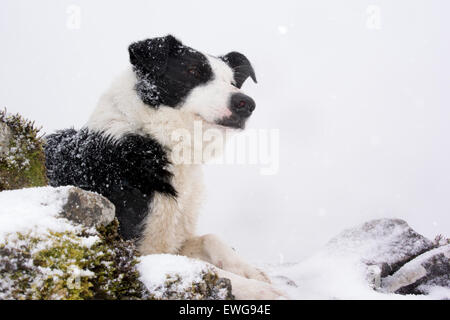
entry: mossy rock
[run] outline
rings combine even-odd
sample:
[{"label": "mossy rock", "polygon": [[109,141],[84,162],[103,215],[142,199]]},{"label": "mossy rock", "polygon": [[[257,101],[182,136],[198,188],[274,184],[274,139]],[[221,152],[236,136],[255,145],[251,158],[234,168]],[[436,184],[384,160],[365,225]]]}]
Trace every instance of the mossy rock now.
[{"label": "mossy rock", "polygon": [[158,290],[162,292],[162,295],[159,291],[157,294],[150,292],[150,296],[152,299],[165,300],[234,300],[235,298],[232,293],[231,282],[229,279],[219,277],[216,272],[211,269],[203,271],[200,275],[201,280],[197,282],[193,282],[191,286],[182,290],[178,290],[179,283],[183,282],[183,279],[178,275],[167,275],[167,279],[163,286]]},{"label": "mossy rock", "polygon": [[83,229],[79,232],[49,232],[39,236],[19,233],[9,235],[0,245],[0,299],[42,299],[63,300],[96,299],[147,299],[149,295],[145,287],[139,280],[139,274],[136,268],[138,262],[137,253],[134,243],[121,239],[117,231],[118,223],[116,220],[106,227],[100,227],[96,229]]},{"label": "mossy rock", "polygon": [[34,122],[28,121],[18,114],[12,115],[4,110],[0,112],[0,191],[47,185],[47,179],[45,165],[45,158],[43,148],[43,140],[39,133],[40,129],[35,127]]},{"label": "mossy rock", "polygon": [[211,269],[202,270],[195,281],[188,286],[181,285],[187,281],[177,274],[167,274],[166,281],[159,286],[149,290],[141,280],[138,268],[141,259],[133,241],[122,239],[118,232],[118,222],[116,218],[111,224],[96,228],[79,228],[74,231],[57,232],[51,231],[37,235],[33,233],[12,233],[0,241],[0,300],[88,300],[92,299],[119,300],[214,299],[234,299],[231,290],[231,282],[227,279],[221,278]]}]

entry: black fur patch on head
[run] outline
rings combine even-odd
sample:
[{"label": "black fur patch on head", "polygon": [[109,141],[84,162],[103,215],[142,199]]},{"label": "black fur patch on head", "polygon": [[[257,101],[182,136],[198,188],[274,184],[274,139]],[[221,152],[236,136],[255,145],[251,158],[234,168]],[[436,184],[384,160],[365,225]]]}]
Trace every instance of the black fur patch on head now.
[{"label": "black fur patch on head", "polygon": [[238,52],[231,52],[218,58],[222,59],[226,63],[233,69],[235,82],[236,82],[236,87],[241,88],[244,83],[248,77],[251,77],[254,82],[257,83],[255,72],[250,62],[246,56]]},{"label": "black fur patch on head", "polygon": [[148,211],[148,207],[155,192],[158,192],[175,197],[176,191],[171,184],[172,175],[168,169],[169,163],[165,150],[157,141],[150,137],[134,134],[127,135],[117,141],[106,135],[96,132],[91,132],[86,129],[78,131],[69,128],[46,137],[45,149],[47,173],[51,186],[58,186],[73,185],[89,191],[93,191],[101,194],[110,200],[116,207],[116,215],[120,223],[119,231],[124,238],[130,239],[139,237],[142,231],[143,223]]},{"label": "black fur patch on head", "polygon": [[137,76],[138,81],[136,85],[136,91],[143,102],[151,106],[156,107],[161,104],[174,107],[184,100],[192,89],[213,79],[213,72],[206,57],[201,53],[184,45],[171,35],[164,37],[149,39],[134,43],[129,46],[130,61]]}]

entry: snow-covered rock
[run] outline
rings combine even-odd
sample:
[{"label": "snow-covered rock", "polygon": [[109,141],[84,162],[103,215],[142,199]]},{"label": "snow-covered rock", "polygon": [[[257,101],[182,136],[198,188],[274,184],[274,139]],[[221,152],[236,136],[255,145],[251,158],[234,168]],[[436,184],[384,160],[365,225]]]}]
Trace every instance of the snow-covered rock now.
[{"label": "snow-covered rock", "polygon": [[[449,270],[448,245],[434,250],[435,244],[411,229],[405,221],[394,219],[381,219],[368,222],[356,227],[344,231],[330,240],[324,248],[311,257],[299,263],[265,267],[275,283],[295,299],[450,299],[450,287],[448,283]],[[401,295],[412,293],[425,295]]]},{"label": "snow-covered rock", "polygon": [[56,232],[76,231],[80,230],[82,226],[89,228],[103,225],[107,225],[113,221],[115,217],[115,211],[114,206],[109,200],[98,194],[82,190],[76,187],[70,186],[65,187],[43,187],[14,190],[0,192],[0,238],[3,238],[6,234],[15,232],[26,233],[31,233],[31,235],[41,235],[49,230]]},{"label": "snow-covered rock", "polygon": [[67,203],[68,192],[71,187],[61,187],[57,188],[49,187],[40,187],[38,188],[30,188],[0,192],[0,239],[4,239],[9,233],[26,233],[32,236],[37,236],[50,230],[57,232],[76,231],[76,226],[72,224],[67,220],[62,218],[60,214],[63,210],[64,203]]},{"label": "snow-covered rock", "polygon": [[[142,299],[148,296],[147,290],[138,279],[136,249],[131,241],[125,241],[120,238],[117,231],[118,224],[114,217],[114,208],[103,196],[72,187],[42,187],[0,192],[0,299]],[[94,215],[84,220],[80,212],[85,211]]]},{"label": "snow-covered rock", "polygon": [[380,271],[380,277],[384,277],[396,271],[404,264],[422,253],[434,248],[434,243],[416,232],[404,221],[399,219],[377,219],[365,223],[360,226],[345,230],[330,240],[326,246],[326,249],[333,254],[337,251],[341,255],[357,256],[360,261],[371,267],[372,273],[378,267]]},{"label": "snow-covered rock", "polygon": [[141,281],[145,284],[155,299],[217,299],[224,300],[233,299],[231,292],[231,284],[230,280],[218,277],[212,266],[202,261],[182,256],[165,254],[158,255],[149,255],[140,258],[140,262],[138,266]]}]

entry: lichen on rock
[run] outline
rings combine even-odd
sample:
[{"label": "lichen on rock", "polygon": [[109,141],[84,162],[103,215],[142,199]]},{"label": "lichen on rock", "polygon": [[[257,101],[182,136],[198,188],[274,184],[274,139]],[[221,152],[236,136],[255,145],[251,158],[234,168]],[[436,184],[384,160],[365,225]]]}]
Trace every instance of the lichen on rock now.
[{"label": "lichen on rock", "polygon": [[47,184],[47,180],[45,166],[45,159],[43,149],[43,141],[39,134],[40,129],[35,127],[34,122],[28,121],[18,114],[12,115],[4,110],[0,112],[0,191],[5,190],[17,189],[27,187],[42,186]]}]

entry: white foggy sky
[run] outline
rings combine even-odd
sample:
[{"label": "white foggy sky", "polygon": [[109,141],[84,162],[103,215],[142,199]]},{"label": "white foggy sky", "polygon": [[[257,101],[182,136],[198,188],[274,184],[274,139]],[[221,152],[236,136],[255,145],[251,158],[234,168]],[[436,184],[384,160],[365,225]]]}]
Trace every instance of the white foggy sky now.
[{"label": "white foggy sky", "polygon": [[[79,128],[86,122],[100,95],[128,64],[127,47],[132,41],[172,33],[188,45],[211,54],[221,54],[236,50],[246,54],[255,67],[258,84],[247,82],[243,89],[256,100],[257,107],[248,127],[280,130],[280,169],[277,175],[262,176],[257,166],[215,166],[206,168],[207,197],[200,220],[199,232],[217,233],[246,257],[255,261],[296,261],[313,252],[342,229],[373,218],[396,217],[405,219],[418,231],[430,237],[440,233],[450,235],[450,144],[449,140],[450,64],[448,1],[379,1],[205,1],[33,1],[1,0],[0,5],[0,106],[34,120],[48,133],[56,129],[73,126]],[[66,27],[68,5],[77,5],[82,9],[80,29],[73,30]],[[368,5],[377,5],[381,10],[381,30],[366,28]]]}]

